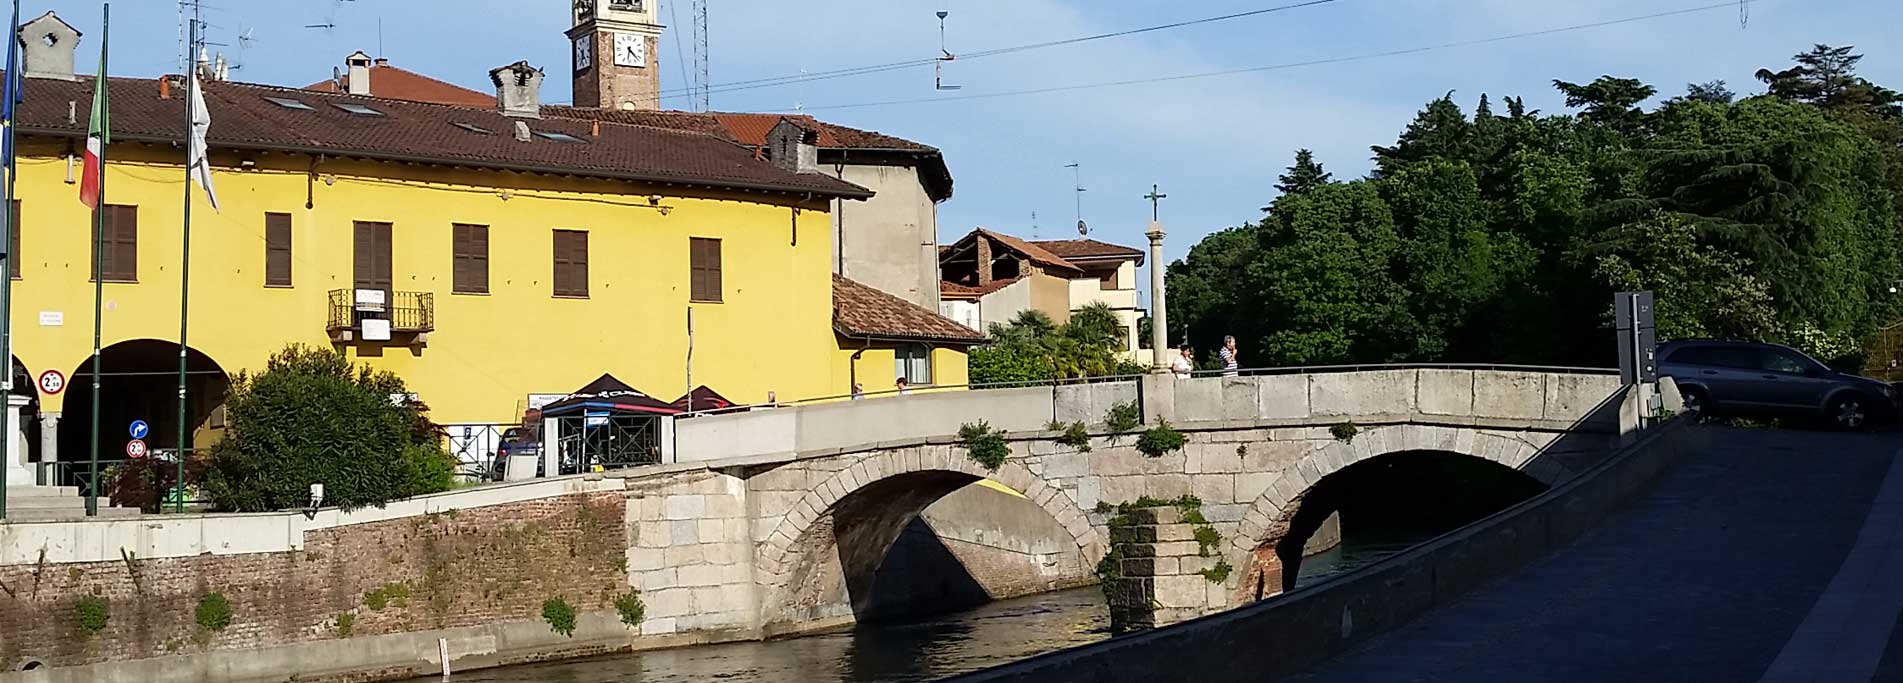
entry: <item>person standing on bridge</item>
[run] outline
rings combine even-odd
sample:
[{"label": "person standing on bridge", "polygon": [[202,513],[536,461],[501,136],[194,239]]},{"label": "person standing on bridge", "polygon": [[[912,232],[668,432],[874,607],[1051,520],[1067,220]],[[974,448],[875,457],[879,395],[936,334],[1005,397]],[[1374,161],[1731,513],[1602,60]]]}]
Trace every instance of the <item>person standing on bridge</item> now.
[{"label": "person standing on bridge", "polygon": [[1172,360],[1171,369],[1178,379],[1191,379],[1194,370],[1193,351],[1190,345],[1186,344],[1180,348],[1180,353]]},{"label": "person standing on bridge", "polygon": [[1223,340],[1223,345],[1219,352],[1223,377],[1239,377],[1239,363],[1236,342],[1233,336],[1226,335]]}]

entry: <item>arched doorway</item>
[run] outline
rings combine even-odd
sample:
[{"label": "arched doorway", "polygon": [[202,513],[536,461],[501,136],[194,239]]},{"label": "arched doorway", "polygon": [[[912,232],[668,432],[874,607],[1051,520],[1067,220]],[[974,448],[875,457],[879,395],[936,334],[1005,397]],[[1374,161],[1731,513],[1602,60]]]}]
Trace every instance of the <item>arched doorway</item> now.
[{"label": "arched doorway", "polygon": [[[1523,471],[1483,457],[1439,450],[1406,450],[1375,456],[1333,471],[1289,502],[1264,536],[1258,537],[1249,572],[1240,588],[1261,597],[1284,592],[1370,563],[1473,522],[1545,491],[1548,485]],[[1304,557],[1303,547],[1331,516],[1339,516],[1340,546],[1312,557]]]},{"label": "arched doorway", "polygon": [[[136,419],[150,426],[145,441],[149,452],[166,459],[178,451],[178,391],[179,347],[175,342],[143,339],[120,342],[101,350],[100,358],[104,371],[99,377],[98,457],[102,468],[128,462],[126,447],[131,438],[129,427]],[[78,365],[69,376],[63,412],[58,427],[58,453],[61,464],[56,468],[58,484],[82,487],[82,493],[91,490],[92,480],[89,465],[92,445],[93,363],[90,357]],[[230,380],[221,366],[201,351],[188,348],[186,374],[188,443],[185,450],[189,454],[193,444],[205,445],[209,431],[222,426],[211,419],[225,400]],[[114,503],[155,508],[159,490],[169,486],[170,478],[127,493],[131,499]]]}]

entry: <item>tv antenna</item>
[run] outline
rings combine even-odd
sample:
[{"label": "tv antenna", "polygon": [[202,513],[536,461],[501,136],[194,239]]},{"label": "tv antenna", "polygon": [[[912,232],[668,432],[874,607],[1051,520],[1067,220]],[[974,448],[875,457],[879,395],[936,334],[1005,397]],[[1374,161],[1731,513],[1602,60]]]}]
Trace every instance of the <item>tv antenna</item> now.
[{"label": "tv antenna", "polygon": [[1065,166],[1073,170],[1077,225],[1079,236],[1088,234],[1088,226],[1081,216],[1081,198],[1088,189],[1081,187],[1081,163],[1074,162]]},{"label": "tv antenna", "polygon": [[243,70],[245,63],[245,56],[247,51],[256,41],[254,35],[255,27],[243,27],[237,38],[238,59],[228,67],[232,70]]},{"label": "tv antenna", "polygon": [[955,61],[956,55],[948,51],[946,39],[945,21],[949,14],[947,10],[940,10],[935,13],[938,19],[941,47],[941,54],[935,63],[935,89],[941,91],[957,90],[961,89],[962,85],[948,85],[944,82],[943,73],[943,66],[948,62]]},{"label": "tv antenna", "polygon": [[337,27],[336,16],[343,3],[350,2],[356,2],[356,0],[331,0],[332,6],[327,18],[321,23],[307,24],[303,28],[312,29],[321,29],[329,33]]},{"label": "tv antenna", "polygon": [[1750,6],[1751,0],[1740,0],[1740,25],[1741,29],[1748,28],[1750,17]]}]

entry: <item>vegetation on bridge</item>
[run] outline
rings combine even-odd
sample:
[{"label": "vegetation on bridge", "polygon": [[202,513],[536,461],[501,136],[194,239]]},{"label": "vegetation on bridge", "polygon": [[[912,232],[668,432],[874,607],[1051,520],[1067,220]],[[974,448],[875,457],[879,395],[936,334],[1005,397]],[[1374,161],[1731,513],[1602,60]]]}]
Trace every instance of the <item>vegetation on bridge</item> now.
[{"label": "vegetation on bridge", "polygon": [[1863,343],[1899,312],[1899,297],[1889,291],[1903,270],[1898,244],[1903,208],[1903,95],[1856,76],[1859,56],[1847,47],[1816,46],[1783,71],[1760,70],[1767,92],[1740,100],[1723,82],[1699,84],[1646,110],[1657,89],[1635,79],[1603,77],[1590,83],[1553,82],[1574,114],[1542,114],[1512,96],[1497,103],[1482,94],[1470,116],[1450,95],[1429,103],[1390,146],[1374,146],[1375,168],[1367,178],[1337,182],[1308,151],[1299,152],[1262,220],[1212,234],[1168,269],[1170,336],[1209,348],[1228,333],[1261,365],[1444,361],[1606,365],[1612,361],[1607,301],[1614,290],[1656,290],[1661,338],[1732,337],[1783,341],[1839,365],[1856,365]]},{"label": "vegetation on bridge", "polygon": [[1047,381],[1061,379],[1140,374],[1144,367],[1123,359],[1117,353],[1123,348],[1126,331],[1116,314],[1107,304],[1096,302],[1073,311],[1068,322],[1058,326],[1047,314],[1034,310],[1022,311],[1007,324],[993,324],[988,332],[989,342],[971,350],[969,357],[969,380],[975,384]]}]

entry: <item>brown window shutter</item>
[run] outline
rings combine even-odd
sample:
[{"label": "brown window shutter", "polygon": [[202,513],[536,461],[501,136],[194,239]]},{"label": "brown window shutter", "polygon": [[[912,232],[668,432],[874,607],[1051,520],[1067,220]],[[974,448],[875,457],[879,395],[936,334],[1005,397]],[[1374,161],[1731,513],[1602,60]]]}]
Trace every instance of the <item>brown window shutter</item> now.
[{"label": "brown window shutter", "polygon": [[104,225],[101,239],[103,252],[99,258],[104,274],[104,281],[135,282],[137,278],[137,207],[125,205],[108,205],[104,207]]},{"label": "brown window shutter", "polygon": [[8,258],[8,276],[15,279],[21,279],[20,253],[21,239],[21,200],[13,200],[11,207],[11,219],[9,233]]},{"label": "brown window shutter", "polygon": [[559,296],[587,297],[588,291],[587,232],[572,230],[555,230],[553,242],[554,270],[554,295]]},{"label": "brown window shutter", "polygon": [[453,291],[458,293],[488,294],[488,225],[452,224]]},{"label": "brown window shutter", "polygon": [[368,223],[356,221],[353,225],[353,287],[362,288],[371,286],[373,266],[371,254],[374,248],[374,228]]},{"label": "brown window shutter", "polygon": [[353,274],[354,286],[359,288],[388,290],[393,285],[391,242],[392,225],[386,222],[357,221],[353,226]]},{"label": "brown window shutter", "polygon": [[690,238],[690,297],[693,301],[708,302],[722,302],[721,251],[721,243],[719,239],[705,238]]},{"label": "brown window shutter", "polygon": [[292,219],[290,214],[280,213],[265,213],[266,256],[265,267],[265,282],[266,286],[288,287],[293,285],[292,268]]}]

